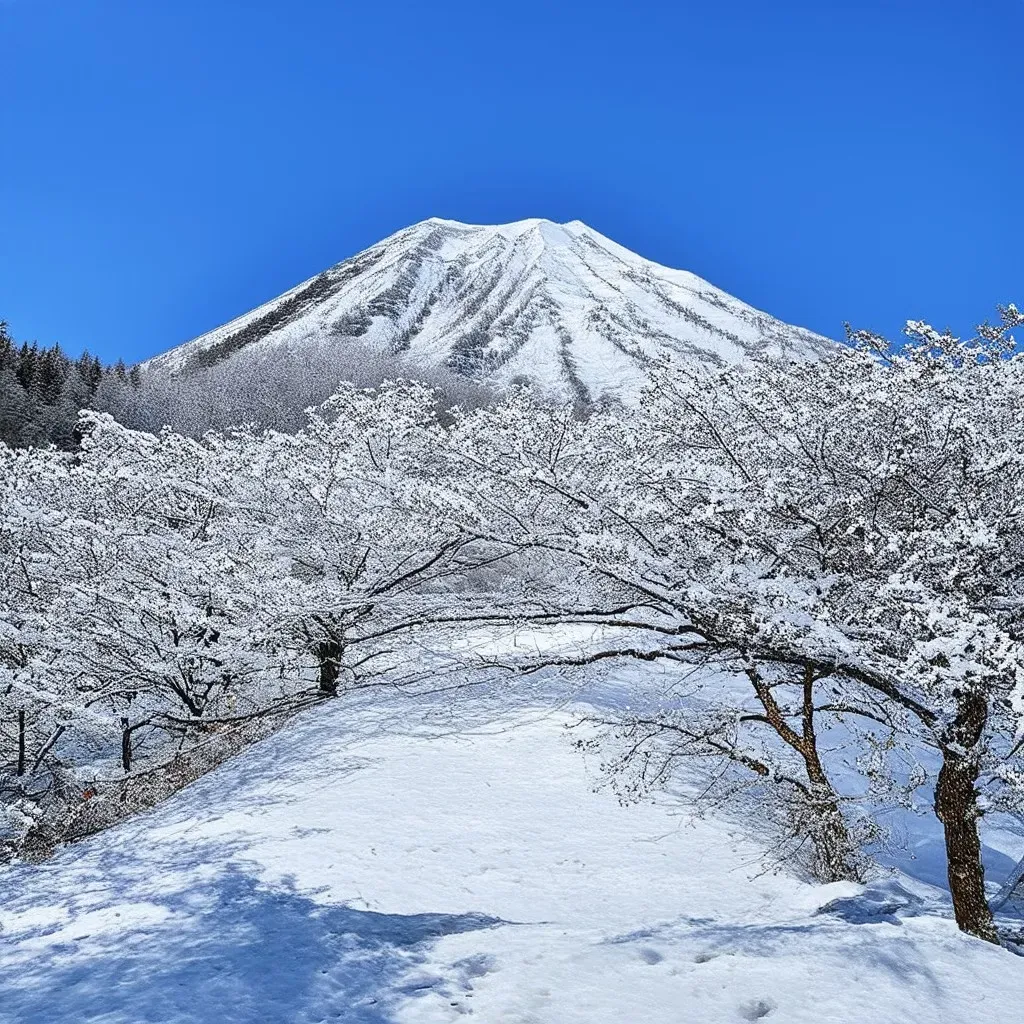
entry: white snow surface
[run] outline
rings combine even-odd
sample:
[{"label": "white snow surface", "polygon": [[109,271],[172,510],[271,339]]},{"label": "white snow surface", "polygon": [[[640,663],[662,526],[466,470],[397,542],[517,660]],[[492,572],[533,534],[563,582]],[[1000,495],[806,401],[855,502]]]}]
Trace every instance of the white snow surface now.
[{"label": "white snow surface", "polygon": [[691,273],[670,269],[638,256],[579,221],[558,224],[537,218],[499,226],[480,226],[433,218],[401,231],[250,312],[149,362],[149,367],[177,372],[227,359],[242,349],[258,353],[261,347],[300,349],[306,343],[350,345],[354,342],[428,366],[444,366],[478,379],[502,384],[523,376],[564,397],[634,396],[642,384],[648,360],[667,352],[698,361],[733,362],[760,351],[805,358],[833,344],[812,332],[786,324],[743,303]]},{"label": "white snow surface", "polygon": [[[314,1024],[431,1024],[469,1019],[496,1024],[731,1024],[762,1019],[797,1024],[1017,1022],[1024,1004],[1024,958],[957,933],[945,909],[910,879],[876,885],[874,894],[850,883],[824,886],[765,870],[763,843],[742,824],[693,814],[678,796],[622,807],[571,741],[580,709],[558,687],[483,686],[452,695],[416,696],[365,690],[322,706],[139,818],[68,849],[43,865],[6,868],[0,900],[0,1020],[5,1024]],[[895,892],[909,897],[892,910],[883,904]]]}]

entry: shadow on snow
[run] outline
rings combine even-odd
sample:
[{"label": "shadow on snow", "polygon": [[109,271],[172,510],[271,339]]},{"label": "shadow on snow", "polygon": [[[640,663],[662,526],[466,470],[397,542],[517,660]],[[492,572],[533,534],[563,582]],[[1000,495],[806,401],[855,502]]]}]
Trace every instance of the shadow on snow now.
[{"label": "shadow on snow", "polygon": [[292,889],[267,890],[235,866],[212,880],[185,891],[160,896],[160,905],[171,915],[154,925],[129,926],[115,934],[64,936],[57,930],[32,936],[33,954],[17,963],[6,957],[0,980],[0,1020],[7,1024],[76,1024],[99,1020],[107,1024],[276,1024],[339,1020],[351,1024],[385,1024],[397,1000],[430,987],[429,978],[403,987],[402,978],[424,960],[427,944],[441,936],[486,928],[500,922],[482,915],[386,914],[318,904]]}]

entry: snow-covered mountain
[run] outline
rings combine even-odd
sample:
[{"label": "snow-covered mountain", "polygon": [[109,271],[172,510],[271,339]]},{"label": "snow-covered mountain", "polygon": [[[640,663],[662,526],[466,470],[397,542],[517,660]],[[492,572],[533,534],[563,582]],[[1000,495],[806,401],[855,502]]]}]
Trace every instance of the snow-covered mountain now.
[{"label": "snow-covered mountain", "polygon": [[806,357],[832,343],[808,330],[786,324],[743,303],[689,272],[667,268],[632,253],[579,221],[559,224],[537,218],[499,226],[478,226],[434,218],[401,231],[246,314],[151,361],[150,367],[179,372],[220,364],[243,349],[254,355],[262,347],[299,349],[310,341],[360,345],[432,366],[444,366],[476,379],[503,382],[525,375],[564,395],[582,398],[630,392],[642,380],[644,363],[665,350],[702,360],[735,361],[760,350]]}]

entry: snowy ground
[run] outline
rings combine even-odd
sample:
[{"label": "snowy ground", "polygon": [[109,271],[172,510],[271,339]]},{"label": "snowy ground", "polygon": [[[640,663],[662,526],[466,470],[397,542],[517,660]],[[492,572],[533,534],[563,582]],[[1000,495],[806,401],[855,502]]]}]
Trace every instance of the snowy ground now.
[{"label": "snowy ground", "polygon": [[945,915],[942,895],[918,880],[880,881],[866,892],[853,885],[817,886],[764,871],[757,838],[721,820],[693,819],[672,799],[622,808],[570,743],[563,727],[574,715],[538,688],[514,701],[482,691],[460,694],[456,717],[438,697],[426,702],[372,690],[322,707],[146,815],[37,865],[5,869],[0,904],[0,1020],[5,1024],[192,1024],[445,1022],[472,1019],[505,1024],[710,1024],[759,1020],[814,1024],[1018,1022],[1024,1012],[1024,959],[959,935]]}]

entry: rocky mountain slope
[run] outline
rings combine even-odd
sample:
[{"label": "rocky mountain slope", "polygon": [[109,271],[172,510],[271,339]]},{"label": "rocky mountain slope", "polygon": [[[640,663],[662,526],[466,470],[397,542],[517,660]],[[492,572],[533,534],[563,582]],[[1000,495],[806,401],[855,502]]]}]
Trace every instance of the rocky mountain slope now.
[{"label": "rocky mountain slope", "polygon": [[298,352],[309,342],[360,346],[500,384],[525,375],[564,397],[588,399],[608,394],[626,396],[641,384],[644,365],[665,350],[698,360],[735,361],[762,350],[806,358],[830,344],[825,338],[762,313],[688,272],[666,268],[633,253],[578,221],[561,224],[535,219],[497,226],[476,226],[434,218],[409,227],[242,316],[151,361],[149,367],[181,374],[223,363],[244,349],[251,355],[283,346]]}]

